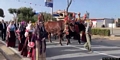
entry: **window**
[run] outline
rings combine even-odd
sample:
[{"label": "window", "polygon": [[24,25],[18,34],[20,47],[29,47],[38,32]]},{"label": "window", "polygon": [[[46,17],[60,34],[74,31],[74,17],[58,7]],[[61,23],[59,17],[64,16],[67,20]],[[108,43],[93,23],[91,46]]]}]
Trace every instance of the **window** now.
[{"label": "window", "polygon": [[63,14],[61,13],[58,15],[63,16]]}]

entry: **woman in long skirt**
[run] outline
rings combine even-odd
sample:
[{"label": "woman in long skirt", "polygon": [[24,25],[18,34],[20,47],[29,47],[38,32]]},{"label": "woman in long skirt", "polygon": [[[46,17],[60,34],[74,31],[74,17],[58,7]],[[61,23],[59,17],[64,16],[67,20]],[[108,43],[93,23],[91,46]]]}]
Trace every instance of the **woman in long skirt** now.
[{"label": "woman in long skirt", "polygon": [[[34,31],[32,27],[31,29],[32,26],[28,26],[26,27],[25,38],[26,36],[25,42],[22,49],[21,54],[22,55],[26,57],[31,57],[32,52],[31,48],[28,47],[29,42],[33,41],[32,40],[31,37],[32,39],[33,31]],[[28,28],[28,29],[27,30],[27,28]]]},{"label": "woman in long skirt", "polygon": [[25,36],[24,36],[26,28],[24,27],[26,27],[25,22],[21,22],[20,26],[18,30],[19,30],[19,43],[18,50],[21,51],[23,47],[25,40]]},{"label": "woman in long skirt", "polygon": [[11,21],[7,28],[7,46],[10,47],[15,47],[16,40],[15,31],[16,30],[14,25],[14,21]]}]

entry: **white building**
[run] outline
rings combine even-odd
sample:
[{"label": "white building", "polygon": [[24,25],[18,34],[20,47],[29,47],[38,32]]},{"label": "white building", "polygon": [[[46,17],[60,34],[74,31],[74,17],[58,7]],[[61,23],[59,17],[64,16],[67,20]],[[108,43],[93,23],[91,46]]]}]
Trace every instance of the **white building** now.
[{"label": "white building", "polygon": [[97,28],[102,27],[103,24],[105,27],[109,27],[109,24],[111,24],[115,21],[114,20],[113,18],[104,18],[100,19],[90,19],[93,23],[93,27],[99,27]]}]

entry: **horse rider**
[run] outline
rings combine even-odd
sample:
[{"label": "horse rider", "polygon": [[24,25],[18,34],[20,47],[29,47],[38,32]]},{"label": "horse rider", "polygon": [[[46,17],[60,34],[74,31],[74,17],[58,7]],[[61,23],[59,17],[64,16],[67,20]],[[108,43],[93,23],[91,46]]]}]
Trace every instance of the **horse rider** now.
[{"label": "horse rider", "polygon": [[74,12],[72,15],[71,23],[74,25],[76,18],[75,14],[76,15]]},{"label": "horse rider", "polygon": [[69,18],[68,14],[67,14],[64,19],[65,29],[64,27],[64,31],[68,36],[69,32],[68,34],[68,28]]},{"label": "horse rider", "polygon": [[74,12],[72,15],[72,16],[71,20],[70,18],[67,13],[67,15],[66,15],[64,19],[65,25],[64,33],[65,31],[67,35],[68,33],[69,35],[68,31],[68,28],[69,24],[72,25],[74,25],[75,21],[75,17],[76,19],[75,14]]}]

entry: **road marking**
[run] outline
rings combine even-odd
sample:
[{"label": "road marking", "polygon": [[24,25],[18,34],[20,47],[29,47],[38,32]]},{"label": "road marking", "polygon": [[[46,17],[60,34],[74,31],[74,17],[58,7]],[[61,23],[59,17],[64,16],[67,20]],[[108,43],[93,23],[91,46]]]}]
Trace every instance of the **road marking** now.
[{"label": "road marking", "polygon": [[[104,53],[96,51],[93,51],[93,53],[98,53],[96,54],[104,55],[112,57],[119,58],[119,56],[116,56]],[[68,45],[68,46],[76,48],[82,50],[87,50],[87,49],[79,47],[74,46],[72,45]],[[55,43],[59,43],[57,42],[52,42]]]},{"label": "road marking", "polygon": [[67,54],[57,55],[52,57],[48,57],[48,58],[56,60],[58,59],[69,58],[82,57],[93,56],[97,56],[98,55],[99,57],[99,54],[96,53],[92,54],[78,53],[69,53],[71,54]]}]

